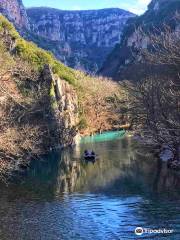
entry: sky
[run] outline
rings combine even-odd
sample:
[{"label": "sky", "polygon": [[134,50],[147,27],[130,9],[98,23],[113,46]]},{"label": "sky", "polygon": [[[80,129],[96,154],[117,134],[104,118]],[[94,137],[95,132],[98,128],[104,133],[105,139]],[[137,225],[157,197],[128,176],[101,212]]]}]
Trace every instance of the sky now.
[{"label": "sky", "polygon": [[82,10],[93,9],[112,8],[116,7],[119,8],[124,9],[139,15],[145,12],[147,8],[147,6],[150,2],[152,0],[23,0],[23,2],[26,7],[30,7],[43,6],[61,9],[64,10]]}]

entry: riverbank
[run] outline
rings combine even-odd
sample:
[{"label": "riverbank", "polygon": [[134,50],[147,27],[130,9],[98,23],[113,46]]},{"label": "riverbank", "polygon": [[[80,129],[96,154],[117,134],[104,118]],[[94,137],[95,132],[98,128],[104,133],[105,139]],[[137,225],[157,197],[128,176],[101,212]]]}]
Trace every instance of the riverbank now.
[{"label": "riverbank", "polygon": [[[135,133],[130,134],[133,138],[133,139],[137,141],[143,146],[148,148],[153,153],[155,157],[159,159],[163,162],[166,162],[169,169],[170,168],[179,171],[180,171],[180,158],[178,161],[174,155],[172,150],[168,145],[164,144],[161,145],[156,143],[155,142],[154,140],[146,137],[141,136],[141,135],[139,132],[138,134],[134,132]],[[180,148],[179,149],[180,151]]]}]

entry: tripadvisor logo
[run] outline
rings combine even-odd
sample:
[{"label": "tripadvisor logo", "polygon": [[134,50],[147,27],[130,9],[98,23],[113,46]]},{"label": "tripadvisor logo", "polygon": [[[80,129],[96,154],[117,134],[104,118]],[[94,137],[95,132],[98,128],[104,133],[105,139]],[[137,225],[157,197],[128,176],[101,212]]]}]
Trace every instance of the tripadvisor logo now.
[{"label": "tripadvisor logo", "polygon": [[144,231],[143,228],[139,227],[138,226],[135,230],[135,234],[140,236],[141,235],[142,235]]},{"label": "tripadvisor logo", "polygon": [[153,229],[147,228],[137,227],[135,230],[135,234],[141,236],[139,235],[146,234],[171,234],[175,231],[172,229],[165,229],[167,228],[159,229]]}]

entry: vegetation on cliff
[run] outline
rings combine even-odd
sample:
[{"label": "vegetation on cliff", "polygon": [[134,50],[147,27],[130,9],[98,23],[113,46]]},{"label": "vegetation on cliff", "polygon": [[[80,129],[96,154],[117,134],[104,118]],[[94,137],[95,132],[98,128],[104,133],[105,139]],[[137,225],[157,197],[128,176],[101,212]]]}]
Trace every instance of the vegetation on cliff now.
[{"label": "vegetation on cliff", "polygon": [[[34,88],[36,84],[32,84],[32,89],[21,87],[29,82],[36,83],[33,81],[37,81],[36,72],[27,64],[19,59],[13,58],[6,50],[2,43],[0,45],[0,62],[1,66],[0,75],[0,114],[1,118],[0,125],[0,170],[1,178],[5,177],[8,172],[17,168],[18,166],[23,164],[24,160],[28,162],[29,158],[34,154],[37,154],[41,152],[43,143],[43,134],[45,130],[44,122],[40,115],[36,123],[35,119],[41,114],[40,107],[42,103],[41,99],[42,93],[40,92],[36,92]],[[44,100],[43,105],[45,108]],[[27,95],[27,89],[29,90]]]},{"label": "vegetation on cliff", "polygon": [[49,64],[52,68],[54,73],[56,74],[70,83],[73,84],[75,76],[74,75],[73,70],[67,67],[58,61],[56,59],[53,55],[53,54],[42,49],[37,47],[33,42],[29,42],[20,37],[20,36],[10,22],[2,16],[0,16],[0,32],[3,38],[4,31],[8,31],[8,34],[16,43],[14,47],[13,52],[23,60],[26,61],[32,65],[32,67],[36,68],[38,70],[42,70],[45,64]]}]

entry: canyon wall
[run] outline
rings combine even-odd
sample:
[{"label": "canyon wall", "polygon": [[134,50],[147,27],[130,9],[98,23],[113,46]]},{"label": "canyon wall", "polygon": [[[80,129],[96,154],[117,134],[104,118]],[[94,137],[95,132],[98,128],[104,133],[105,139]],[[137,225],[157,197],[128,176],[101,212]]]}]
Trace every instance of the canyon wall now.
[{"label": "canyon wall", "polygon": [[28,37],[40,46],[53,52],[57,58],[70,67],[86,71],[94,74],[99,69],[106,58],[113,48],[121,39],[121,35],[128,19],[135,15],[131,13],[120,9],[106,9],[100,10],[78,11],[65,11],[47,8],[32,8],[26,10],[30,21],[31,29],[31,33],[35,33]]},{"label": "canyon wall", "polygon": [[22,0],[1,0],[0,3],[0,13],[1,13],[5,16],[12,22],[20,29],[24,28],[29,29],[29,23],[27,15],[26,10],[22,2]]},{"label": "canyon wall", "polygon": [[100,68],[108,55],[112,50],[116,44],[120,42],[123,31],[128,19],[134,17],[135,15],[127,11],[119,9],[106,9],[98,10],[76,11],[64,11],[56,9],[42,7],[36,8],[25,9],[22,0],[0,0],[0,13],[7,17],[10,21],[14,23],[16,27],[23,37],[36,43],[38,46],[50,51],[60,60],[65,64],[73,68],[83,70],[89,73],[96,73]]},{"label": "canyon wall", "polygon": [[133,79],[138,80],[142,75],[144,67],[142,65],[140,70],[137,66],[142,60],[141,53],[143,49],[147,49],[149,47],[150,41],[149,37],[155,33],[159,34],[168,26],[171,31],[175,31],[179,32],[180,22],[180,0],[153,0],[149,5],[147,11],[142,15],[138,17],[131,19],[128,24],[125,28],[123,32],[122,39],[119,43],[113,50],[107,58],[103,66],[99,72],[99,74],[108,77],[110,77],[116,80],[120,80],[127,79],[131,80]]}]

